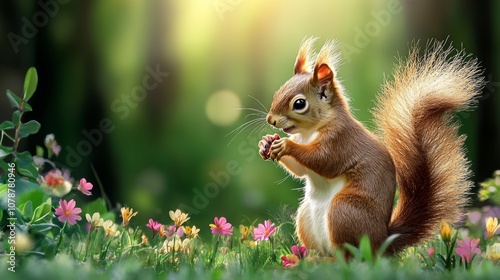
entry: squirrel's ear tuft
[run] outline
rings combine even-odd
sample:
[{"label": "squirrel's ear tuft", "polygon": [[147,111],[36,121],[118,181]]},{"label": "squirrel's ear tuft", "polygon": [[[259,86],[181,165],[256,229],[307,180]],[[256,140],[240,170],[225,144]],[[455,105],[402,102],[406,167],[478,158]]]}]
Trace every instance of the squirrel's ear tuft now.
[{"label": "squirrel's ear tuft", "polygon": [[304,39],[302,43],[294,65],[294,74],[307,73],[309,73],[312,65],[312,61],[314,60],[314,56],[313,45],[317,38],[309,37],[311,38]]},{"label": "squirrel's ear tuft", "polygon": [[313,75],[312,79],[312,83],[314,84],[318,84],[318,81],[320,85],[327,84],[327,83],[333,81],[333,72],[327,64],[320,64],[322,65],[317,65],[315,66]]},{"label": "squirrel's ear tuft", "polygon": [[340,55],[337,51],[338,46],[334,41],[330,41],[325,44],[321,49],[317,56],[312,75],[311,79],[311,83],[315,85],[319,84],[325,84],[329,82],[333,82],[335,68],[338,64],[340,59]]}]

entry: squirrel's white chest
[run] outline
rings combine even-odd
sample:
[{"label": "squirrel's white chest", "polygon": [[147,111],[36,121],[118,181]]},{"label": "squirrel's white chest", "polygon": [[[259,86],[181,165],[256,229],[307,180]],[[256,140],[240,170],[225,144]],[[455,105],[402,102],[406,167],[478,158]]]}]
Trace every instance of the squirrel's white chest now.
[{"label": "squirrel's white chest", "polygon": [[325,252],[329,251],[333,248],[330,237],[329,220],[329,211],[331,203],[334,198],[342,189],[346,183],[346,179],[344,175],[342,175],[332,179],[326,179],[310,170],[306,170],[306,181],[304,198],[302,202],[301,209],[309,219],[309,225],[306,230],[310,231],[308,235],[313,236],[313,242],[315,243],[315,247]]},{"label": "squirrel's white chest", "polygon": [[[284,156],[281,163],[285,165],[290,172],[297,176],[305,180],[304,194],[304,198],[301,203],[298,210],[298,218],[301,219],[301,227],[307,236],[312,236],[313,247],[327,253],[334,247],[330,241],[329,216],[329,211],[331,203],[334,198],[343,188],[346,183],[346,179],[345,175],[341,175],[332,179],[328,179],[303,166],[294,159],[295,158]],[[291,139],[299,143],[306,144],[312,142],[318,136],[318,132],[313,132],[306,135],[294,135]]]}]

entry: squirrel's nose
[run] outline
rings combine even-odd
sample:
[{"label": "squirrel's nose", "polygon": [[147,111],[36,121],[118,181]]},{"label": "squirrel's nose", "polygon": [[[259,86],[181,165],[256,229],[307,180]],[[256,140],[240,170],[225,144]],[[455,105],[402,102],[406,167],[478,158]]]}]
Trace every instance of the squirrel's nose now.
[{"label": "squirrel's nose", "polygon": [[272,115],[268,114],[266,118],[266,121],[270,124],[274,126],[276,126],[276,121],[277,120],[273,119]]}]

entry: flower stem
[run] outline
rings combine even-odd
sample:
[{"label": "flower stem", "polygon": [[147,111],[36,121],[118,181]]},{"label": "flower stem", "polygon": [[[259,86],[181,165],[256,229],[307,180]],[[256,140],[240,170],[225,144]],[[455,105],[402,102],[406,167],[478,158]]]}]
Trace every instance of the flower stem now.
[{"label": "flower stem", "polygon": [[64,229],[65,229],[67,223],[66,221],[63,225],[63,227],[61,228],[58,240],[58,242],[57,246],[56,251],[59,251],[59,249],[62,243]]},{"label": "flower stem", "polygon": [[90,243],[91,239],[90,239],[92,234],[94,231],[94,229],[93,229],[88,233],[87,238],[86,245],[86,249],[84,259],[83,261],[86,261],[87,260],[90,249]]},{"label": "flower stem", "polygon": [[20,140],[19,136],[20,130],[20,128],[22,124],[22,119],[24,112],[24,106],[25,100],[23,99],[19,107],[20,112],[19,119],[19,124],[16,126],[15,131],[14,142],[13,149],[13,153],[17,158],[17,151],[19,144]]},{"label": "flower stem", "polygon": [[209,264],[209,268],[212,268],[213,266],[214,261],[217,254],[220,241],[221,237],[222,236],[217,236],[217,240],[215,244],[213,252],[212,252]]}]

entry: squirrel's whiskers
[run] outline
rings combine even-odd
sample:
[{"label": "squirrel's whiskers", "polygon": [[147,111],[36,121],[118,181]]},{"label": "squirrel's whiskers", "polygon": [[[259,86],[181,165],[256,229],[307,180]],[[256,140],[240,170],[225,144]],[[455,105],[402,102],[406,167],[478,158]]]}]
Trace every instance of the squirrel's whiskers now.
[{"label": "squirrel's whiskers", "polygon": [[268,112],[264,105],[259,100],[252,96],[248,96],[250,97],[260,104],[264,110],[264,111],[254,108],[249,107],[245,108],[234,108],[237,110],[242,110],[251,111],[244,118],[246,119],[251,117],[255,117],[250,120],[245,122],[239,126],[234,129],[226,135],[226,137],[230,135],[235,134],[231,139],[228,144],[228,146],[243,132],[248,129],[255,125],[255,126],[250,132],[247,137],[251,135],[257,131],[264,131],[269,126],[265,120]]}]

